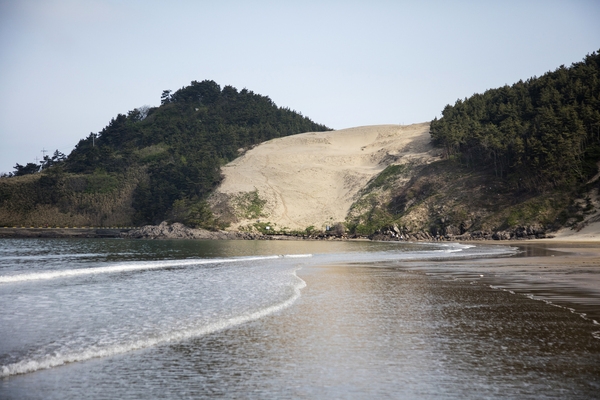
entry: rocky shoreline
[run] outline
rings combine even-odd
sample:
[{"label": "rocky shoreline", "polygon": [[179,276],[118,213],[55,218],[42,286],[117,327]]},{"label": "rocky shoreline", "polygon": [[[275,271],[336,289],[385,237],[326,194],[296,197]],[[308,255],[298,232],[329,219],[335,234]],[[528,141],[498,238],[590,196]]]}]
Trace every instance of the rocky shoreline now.
[{"label": "rocky shoreline", "polygon": [[518,226],[509,230],[495,231],[489,231],[455,232],[450,230],[434,235],[432,233],[424,231],[414,232],[410,232],[400,228],[396,225],[394,225],[383,229],[368,237],[372,240],[391,241],[468,241],[491,240],[504,240],[509,241],[520,240],[553,238],[554,236],[547,231],[544,227],[539,225]]},{"label": "rocky shoreline", "polygon": [[130,230],[121,234],[121,238],[134,239],[194,239],[217,240],[252,240],[261,239],[263,235],[259,233],[219,231],[210,231],[202,229],[191,228],[179,223],[168,224],[167,222],[163,222],[159,225],[148,225]]},{"label": "rocky shoreline", "polygon": [[489,240],[520,240],[550,238],[554,236],[549,234],[540,226],[533,226],[517,227],[511,230],[493,232],[489,231],[476,231],[459,234],[447,233],[443,235],[434,235],[427,231],[411,232],[401,229],[395,225],[381,230],[371,235],[366,236],[358,235],[349,235],[344,233],[322,232],[305,235],[291,234],[264,234],[257,232],[225,231],[213,231],[191,228],[179,223],[170,224],[164,222],[159,225],[149,225],[122,233],[120,237],[134,239],[183,239],[230,240],[366,240],[389,241],[466,241]]},{"label": "rocky shoreline", "polygon": [[110,238],[167,240],[172,239],[217,240],[364,240],[387,241],[443,241],[520,240],[550,238],[555,237],[540,226],[531,226],[517,227],[511,230],[493,232],[489,231],[475,231],[456,234],[449,233],[434,235],[427,231],[411,232],[400,228],[396,225],[384,228],[373,234],[367,236],[357,235],[350,235],[338,232],[322,232],[304,235],[292,234],[264,234],[257,232],[229,231],[211,231],[188,227],[180,223],[172,223],[163,222],[158,225],[148,225],[137,228],[6,228],[0,229],[0,237],[25,238],[58,238],[62,237],[85,238]]}]

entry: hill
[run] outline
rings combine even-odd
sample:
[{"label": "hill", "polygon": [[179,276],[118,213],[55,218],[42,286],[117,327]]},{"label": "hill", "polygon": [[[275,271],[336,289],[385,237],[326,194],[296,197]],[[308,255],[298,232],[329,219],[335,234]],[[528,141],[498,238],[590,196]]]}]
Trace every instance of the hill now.
[{"label": "hill", "polygon": [[595,52],[580,62],[548,73],[467,98],[445,107],[441,118],[427,123],[404,126],[390,125],[353,128],[333,132],[288,109],[277,107],[269,98],[230,87],[221,88],[212,81],[196,82],[175,92],[163,91],[161,107],[136,109],[113,119],[104,130],[81,140],[67,159],[59,154],[44,160],[44,171],[30,174],[35,166],[19,166],[16,177],[0,179],[0,224],[48,224],[101,225],[156,224],[165,220],[209,229],[225,228],[266,233],[307,233],[332,228],[337,235],[346,232],[383,239],[505,239],[545,237],[560,229],[584,230],[600,222],[600,56]]},{"label": "hill", "polygon": [[101,132],[91,133],[79,142],[68,156],[46,157],[42,162],[42,170],[39,174],[36,167],[17,165],[14,177],[0,179],[0,225],[88,225],[103,226],[157,223],[167,219],[208,227],[216,226],[204,201],[221,180],[220,167],[237,157],[241,152],[266,140],[308,131],[320,131],[329,129],[294,111],[277,106],[271,99],[244,89],[240,91],[230,86],[221,87],[213,81],[194,82],[175,92],[163,91],[160,108],[143,107],[116,116]]},{"label": "hill", "polygon": [[600,221],[599,175],[600,155],[600,54],[594,53],[568,68],[563,66],[538,78],[533,78],[457,101],[454,106],[446,106],[440,119],[431,121],[432,143],[443,151],[443,160],[413,169],[410,179],[401,174],[388,178],[387,190],[367,189],[349,214],[348,223],[351,230],[362,232],[378,231],[385,236],[410,235],[467,239],[488,238],[506,239],[510,238],[541,237],[565,227],[580,230],[588,224]]},{"label": "hill", "polygon": [[447,239],[505,239],[544,237],[564,227],[579,230],[600,221],[600,174],[600,70],[599,55],[594,53],[568,68],[563,66],[540,77],[472,96],[444,109],[442,118],[408,127],[390,126],[363,127],[334,132],[310,133],[264,143],[224,168],[225,179],[210,200],[213,208],[220,217],[234,223],[232,227],[273,232],[320,230],[337,224],[337,231],[347,230],[350,234],[369,235],[380,238]]}]

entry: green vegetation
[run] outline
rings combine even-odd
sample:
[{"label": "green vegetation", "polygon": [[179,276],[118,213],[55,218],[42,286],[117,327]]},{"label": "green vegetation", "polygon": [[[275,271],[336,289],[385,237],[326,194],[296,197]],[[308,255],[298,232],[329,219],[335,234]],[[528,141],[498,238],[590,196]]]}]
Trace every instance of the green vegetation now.
[{"label": "green vegetation", "polygon": [[133,212],[132,201],[134,191],[139,184],[147,178],[143,168],[130,168],[126,172],[109,174],[101,170],[88,175],[84,174],[65,173],[60,167],[53,167],[44,172],[30,175],[0,179],[0,226],[46,226],[131,226]]},{"label": "green vegetation", "polygon": [[263,222],[257,222],[253,224],[252,225],[253,229],[263,234],[268,235],[276,234],[277,232],[276,227],[275,229],[275,224],[271,224],[273,223],[267,221]]},{"label": "green vegetation", "polygon": [[196,198],[191,200],[186,198],[175,201],[170,212],[170,217],[167,219],[171,222],[180,222],[188,226],[195,228],[199,228],[211,230],[218,228],[224,228],[225,226],[216,221],[208,204],[206,201]]},{"label": "green vegetation", "polygon": [[394,216],[386,202],[389,202],[390,191],[398,185],[398,179],[410,177],[411,167],[405,164],[401,165],[389,165],[384,170],[368,183],[366,187],[361,191],[361,197],[352,206],[345,223],[346,227],[351,234],[368,235],[393,222]]},{"label": "green vegetation", "polygon": [[257,219],[261,217],[265,217],[263,209],[266,204],[266,200],[260,198],[257,190],[247,193],[243,193],[235,197],[232,201],[236,209],[240,215],[237,216],[246,219]]},{"label": "green vegetation", "polygon": [[87,182],[85,190],[86,193],[108,193],[112,192],[118,188],[119,182],[118,178],[116,176],[108,174],[107,172],[101,169],[97,169],[93,174],[85,176]]},{"label": "green vegetation", "polygon": [[388,230],[395,225],[403,234],[421,232],[427,232],[433,236],[450,234],[455,236],[470,232],[482,232],[513,231],[525,226],[537,226],[541,229],[557,229],[562,226],[574,226],[594,211],[589,198],[585,199],[586,185],[581,191],[547,190],[543,192],[516,190],[506,178],[498,177],[488,170],[476,170],[451,160],[444,160],[412,168],[409,176],[396,176],[396,181],[390,181],[387,190],[376,189],[369,192],[364,192],[351,208],[346,224],[351,234],[367,235]]},{"label": "green vegetation", "polygon": [[368,235],[383,227],[388,225],[392,222],[393,218],[390,212],[388,211],[385,203],[386,195],[381,196],[374,193],[367,193],[356,202],[352,206],[345,224],[348,230],[351,234]]},{"label": "green vegetation", "polygon": [[569,68],[563,66],[538,78],[533,78],[479,94],[445,107],[442,118],[431,122],[431,134],[434,142],[444,148],[448,156],[456,156],[464,165],[492,170],[497,176],[507,178],[517,188],[532,191],[539,191],[551,188],[570,188],[584,182],[597,172],[596,164],[600,157],[600,54],[594,53]]},{"label": "green vegetation", "polygon": [[[522,203],[510,208],[508,216],[506,219],[506,226],[510,228],[533,223],[541,223],[545,225],[553,223],[557,216],[556,208],[556,202],[551,198],[534,198],[530,200]],[[558,205],[564,207],[563,203]]]},{"label": "green vegetation", "polygon": [[409,171],[409,167],[404,164],[402,165],[390,165],[383,170],[376,178],[369,182],[369,183],[365,189],[368,193],[374,189],[379,188],[388,189],[390,185],[395,181],[396,177],[404,175]]},{"label": "green vegetation", "polygon": [[[68,157],[56,151],[53,157],[45,157],[41,164],[43,171],[38,173],[40,166],[34,164],[23,166],[17,164],[14,178],[3,179],[10,180],[32,175],[38,178],[28,183],[32,196],[19,202],[15,194],[7,194],[0,198],[0,209],[18,210],[21,219],[37,204],[46,204],[56,207],[70,208],[70,193],[83,193],[90,196],[107,196],[116,194],[124,184],[123,177],[134,171],[142,173],[130,194],[128,221],[135,224],[159,223],[164,220],[182,221],[193,226],[218,227],[204,200],[221,180],[220,167],[238,156],[242,150],[270,139],[310,131],[329,130],[294,111],[275,105],[271,99],[244,89],[240,91],[230,86],[221,87],[213,81],[193,81],[190,85],[174,92],[167,90],[162,93],[160,107],[151,108],[146,106],[118,115],[99,133],[91,133],[79,142]],[[261,215],[262,206],[257,196],[248,199],[247,215]],[[49,185],[46,178],[56,175],[59,169],[62,176],[61,180]]]}]

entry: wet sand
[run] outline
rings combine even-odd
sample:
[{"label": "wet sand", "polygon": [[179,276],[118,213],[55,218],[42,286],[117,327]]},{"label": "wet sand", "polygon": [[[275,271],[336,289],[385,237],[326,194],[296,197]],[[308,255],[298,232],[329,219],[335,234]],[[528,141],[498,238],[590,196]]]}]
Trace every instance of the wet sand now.
[{"label": "wet sand", "polygon": [[533,241],[493,242],[477,242],[471,244],[480,245],[507,245],[519,248],[519,254],[514,257],[485,259],[445,261],[441,263],[415,263],[411,268],[425,270],[433,274],[464,280],[477,284],[516,293],[570,309],[589,319],[600,323],[600,242],[582,242],[533,240]]}]

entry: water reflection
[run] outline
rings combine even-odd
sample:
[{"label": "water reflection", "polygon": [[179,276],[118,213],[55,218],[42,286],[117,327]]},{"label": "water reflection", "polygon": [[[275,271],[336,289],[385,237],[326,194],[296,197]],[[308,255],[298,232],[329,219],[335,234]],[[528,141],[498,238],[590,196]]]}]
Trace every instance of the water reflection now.
[{"label": "water reflection", "polygon": [[589,322],[567,311],[505,292],[463,282],[434,279],[418,271],[404,271],[394,268],[350,267],[337,266],[326,268],[314,267],[303,270],[300,275],[308,284],[300,300],[292,307],[280,313],[230,329],[171,346],[164,346],[103,362],[75,364],[69,368],[39,373],[34,385],[44,387],[44,394],[52,393],[54,384],[65,397],[81,395],[83,380],[87,396],[112,394],[133,393],[135,398],[154,397],[169,398],[214,396],[256,398],[361,398],[384,397],[417,398],[459,397],[464,398],[500,397],[517,398],[593,398],[598,392],[600,381],[600,340],[593,339]]},{"label": "water reflection", "polygon": [[[527,258],[514,259],[430,262],[391,262],[361,265],[306,266],[297,274],[308,283],[300,298],[292,307],[261,319],[193,339],[108,358],[98,359],[11,378],[2,382],[0,398],[197,398],[201,397],[256,398],[478,398],[493,397],[516,398],[595,398],[600,390],[600,341],[592,335],[599,327],[568,310],[499,289],[491,289],[489,285],[521,285],[531,291],[537,281]],[[246,242],[180,242],[172,248],[164,247],[164,254],[178,250],[178,257],[197,253],[227,256],[307,252],[303,244]],[[323,243],[322,252],[353,251],[343,244]],[[548,296],[563,292],[539,284]],[[545,264],[564,272],[565,266]],[[319,253],[318,244],[310,252]],[[366,243],[363,252],[374,244]]]}]

